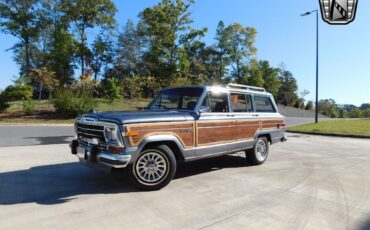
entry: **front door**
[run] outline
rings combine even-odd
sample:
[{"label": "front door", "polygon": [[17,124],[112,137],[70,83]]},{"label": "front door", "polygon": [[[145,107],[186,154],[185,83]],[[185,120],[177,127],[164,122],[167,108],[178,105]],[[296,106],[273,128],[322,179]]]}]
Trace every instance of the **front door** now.
[{"label": "front door", "polygon": [[[220,152],[225,150],[223,146],[226,144],[235,142],[237,137],[236,134],[236,120],[234,116],[230,111],[230,108],[228,98],[228,94],[225,92],[208,92],[201,106],[205,106],[209,107],[209,111],[201,113],[199,118],[196,122],[196,137],[197,155],[200,155],[213,152],[215,153]],[[211,147],[209,148],[201,148],[203,147]]]}]

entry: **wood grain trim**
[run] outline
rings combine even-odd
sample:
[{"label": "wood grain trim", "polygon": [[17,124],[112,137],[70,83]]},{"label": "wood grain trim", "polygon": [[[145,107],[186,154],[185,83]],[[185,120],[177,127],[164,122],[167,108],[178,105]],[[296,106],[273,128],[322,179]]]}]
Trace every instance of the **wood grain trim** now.
[{"label": "wood grain trim", "polygon": [[187,148],[191,148],[195,146],[195,121],[186,121],[184,122],[170,122],[148,123],[130,124],[126,126],[127,132],[134,131],[138,131],[140,136],[128,137],[130,145],[133,147],[137,147],[144,139],[150,136],[157,135],[170,135],[174,136],[178,139],[185,149]]}]

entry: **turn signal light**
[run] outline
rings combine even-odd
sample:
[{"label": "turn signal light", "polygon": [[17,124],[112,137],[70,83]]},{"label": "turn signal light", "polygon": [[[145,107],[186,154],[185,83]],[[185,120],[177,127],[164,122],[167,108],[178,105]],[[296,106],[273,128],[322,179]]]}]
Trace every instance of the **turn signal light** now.
[{"label": "turn signal light", "polygon": [[129,132],[125,132],[124,131],[123,136],[131,137],[134,136],[138,136],[139,134],[139,132],[135,131],[131,131]]}]

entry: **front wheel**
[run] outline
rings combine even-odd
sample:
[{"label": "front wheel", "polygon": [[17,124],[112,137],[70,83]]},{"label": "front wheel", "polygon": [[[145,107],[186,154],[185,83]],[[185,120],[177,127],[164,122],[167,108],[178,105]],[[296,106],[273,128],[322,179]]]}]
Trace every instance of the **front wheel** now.
[{"label": "front wheel", "polygon": [[254,165],[258,165],[263,164],[266,160],[268,156],[269,152],[269,143],[266,137],[258,137],[252,149],[247,150],[246,153],[246,157],[249,162]]},{"label": "front wheel", "polygon": [[139,188],[145,190],[158,190],[166,186],[173,178],[176,172],[176,159],[173,153],[169,147],[165,145],[161,145],[154,148],[144,150],[132,165],[130,169],[131,176],[135,185]]}]

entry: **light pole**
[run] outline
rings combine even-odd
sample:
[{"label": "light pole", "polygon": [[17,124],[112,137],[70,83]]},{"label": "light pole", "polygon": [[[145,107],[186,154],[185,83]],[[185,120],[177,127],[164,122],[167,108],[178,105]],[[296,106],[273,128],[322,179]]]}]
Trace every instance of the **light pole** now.
[{"label": "light pole", "polygon": [[316,12],[316,92],[315,109],[315,123],[318,123],[318,78],[319,72],[318,68],[319,64],[319,38],[318,40],[319,35],[319,31],[318,16],[318,10],[316,9],[317,10],[310,11],[300,15],[302,16],[306,16]]}]

